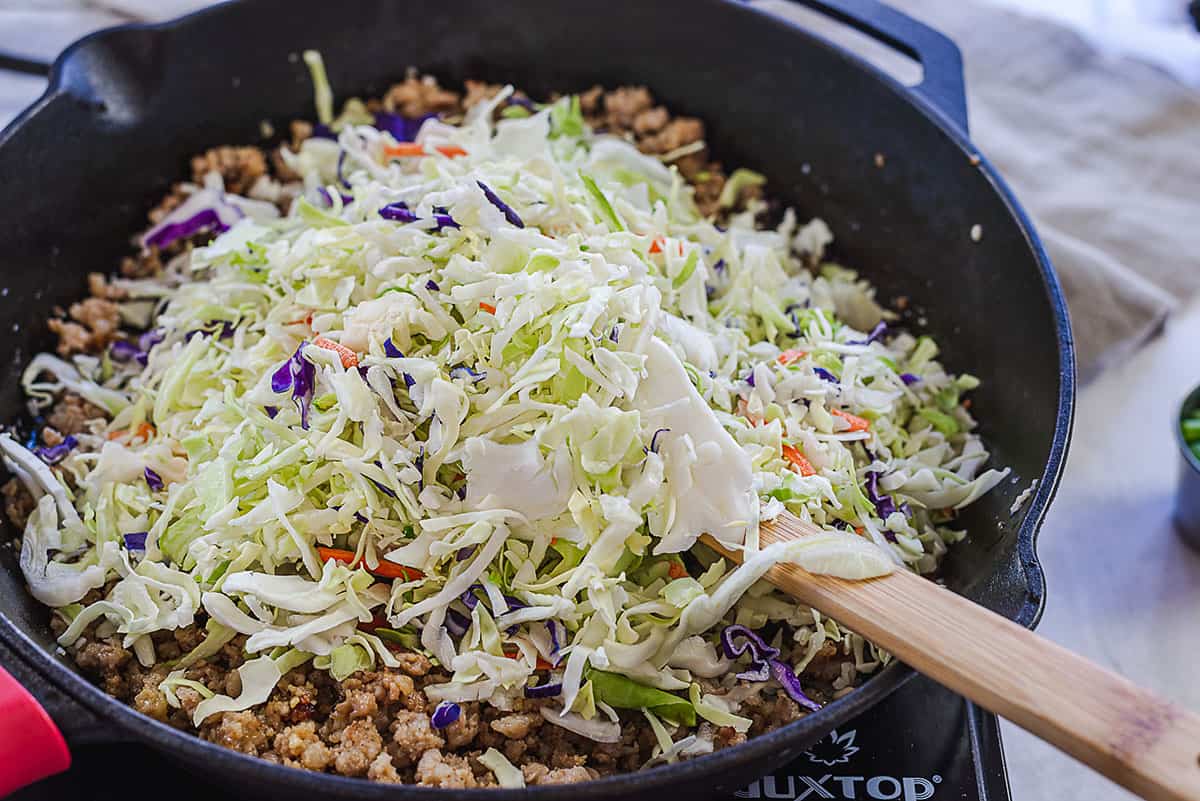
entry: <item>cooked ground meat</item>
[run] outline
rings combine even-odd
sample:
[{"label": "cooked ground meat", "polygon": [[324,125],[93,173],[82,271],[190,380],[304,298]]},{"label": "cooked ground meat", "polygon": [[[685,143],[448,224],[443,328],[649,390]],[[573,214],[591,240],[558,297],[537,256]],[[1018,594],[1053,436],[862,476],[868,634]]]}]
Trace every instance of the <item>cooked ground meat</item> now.
[{"label": "cooked ground meat", "polygon": [[402,82],[394,85],[385,93],[382,101],[385,109],[409,117],[418,117],[432,113],[461,112],[460,93],[443,89],[432,76],[421,76],[411,75]]},{"label": "cooked ground meat", "polygon": [[97,353],[103,350],[117,334],[120,322],[119,307],[111,301],[100,297],[90,297],[71,305],[68,311],[70,321],[52,317],[48,322],[51,331],[58,335],[59,341],[56,349],[59,355],[66,357],[80,352]]},{"label": "cooked ground meat", "polygon": [[[425,655],[404,649],[393,652],[400,667],[356,673],[340,682],[308,663],[283,676],[266,703],[249,710],[212,715],[196,728],[191,715],[204,696],[192,687],[175,687],[176,706],[160,688],[170,669],[168,665],[199,646],[206,636],[203,619],[195,625],[151,638],[160,665],[144,668],[117,636],[99,637],[95,622],[71,649],[78,667],[106,691],[150,717],[232,749],[285,765],[385,782],[461,788],[495,785],[493,774],[477,760],[487,748],[497,748],[520,769],[529,785],[570,783],[640,768],[653,754],[657,742],[652,732],[632,716],[618,743],[598,744],[546,721],[540,713],[541,700],[517,698],[509,711],[478,702],[462,703],[459,719],[442,729],[434,728],[424,686],[445,682],[448,676]],[[709,161],[703,124],[695,118],[673,116],[645,87],[593,88],[579,95],[581,110],[592,127],[633,140],[643,152],[667,158],[693,185],[698,205],[705,214],[726,213],[716,205],[726,178],[720,163]],[[280,188],[298,178],[284,163],[282,147],[296,149],[313,134],[313,124],[297,120],[290,125],[288,142],[268,154],[259,148],[226,146],[211,149],[191,160],[193,182],[201,183],[210,171],[219,172],[229,192],[247,194],[256,184],[276,187],[281,209],[291,200]],[[48,323],[59,336],[59,354],[98,353],[121,333],[117,304],[127,294],[98,273],[88,275],[89,297]],[[411,75],[366,106],[415,117],[433,113],[452,118],[496,95],[501,86],[469,80],[462,94],[442,87],[432,78]],[[245,637],[239,634],[215,655],[188,666],[184,677],[215,692],[236,696],[242,688],[236,669],[246,661]],[[107,413],[74,394],[65,394],[48,414],[41,438],[50,446],[84,430]],[[770,730],[797,718],[802,710],[776,688],[749,695],[741,710],[755,718],[752,734]],[[817,697],[830,696],[846,660],[831,643],[818,652],[804,678],[818,681]],[[124,259],[118,272],[126,278],[159,275],[168,259],[196,242],[174,244],[164,254],[153,248]],[[3,486],[6,516],[22,530],[35,501],[14,478]],[[183,184],[176,184],[148,216],[155,224],[187,197]],[[745,742],[746,734],[702,723],[717,749]],[[722,693],[731,689],[705,679],[704,691]],[[109,590],[92,591],[83,603],[99,601]],[[51,629],[61,634],[67,622],[55,615]]]},{"label": "cooked ground meat", "polygon": [[3,494],[5,515],[18,531],[24,531],[28,518],[36,507],[36,501],[23,484],[18,478],[13,477],[6,482],[0,490]]},{"label": "cooked ground meat", "polygon": [[194,183],[203,184],[206,175],[210,172],[216,172],[223,178],[225,190],[234,194],[245,195],[261,177],[267,174],[267,160],[263,151],[256,147],[238,147],[224,146],[211,149],[201,156],[193,157],[191,164]]},{"label": "cooked ground meat", "polygon": [[67,393],[56,403],[46,418],[46,423],[63,435],[78,434],[87,430],[87,423],[92,420],[103,419],[108,415],[105,410],[72,393]]},{"label": "cooked ground meat", "polygon": [[134,256],[125,257],[122,261],[119,271],[122,277],[135,279],[152,277],[162,272],[163,266],[158,248],[152,247]]}]

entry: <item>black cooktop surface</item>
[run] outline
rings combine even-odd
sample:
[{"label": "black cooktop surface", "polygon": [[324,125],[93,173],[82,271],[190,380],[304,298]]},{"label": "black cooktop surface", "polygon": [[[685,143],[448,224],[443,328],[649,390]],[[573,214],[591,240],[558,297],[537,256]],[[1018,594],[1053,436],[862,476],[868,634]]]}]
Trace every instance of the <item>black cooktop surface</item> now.
[{"label": "black cooktop surface", "polygon": [[[803,757],[735,794],[735,798],[774,801],[1011,801],[997,719],[929,680],[918,676],[880,705],[827,736]],[[231,796],[229,789],[212,785],[145,747],[127,743],[96,743],[73,748],[74,764],[70,770],[11,796],[11,801],[124,801],[163,796],[163,787],[169,787],[172,801],[210,801]]]}]

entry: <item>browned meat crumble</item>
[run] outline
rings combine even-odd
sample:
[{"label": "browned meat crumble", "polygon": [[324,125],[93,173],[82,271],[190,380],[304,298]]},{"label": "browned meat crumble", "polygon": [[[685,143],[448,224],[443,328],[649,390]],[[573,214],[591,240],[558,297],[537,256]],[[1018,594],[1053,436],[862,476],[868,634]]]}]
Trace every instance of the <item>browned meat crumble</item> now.
[{"label": "browned meat crumble", "polygon": [[[196,626],[152,635],[158,664],[145,668],[117,636],[99,636],[94,623],[69,652],[79,668],[105,691],[148,716],[228,748],[288,766],[380,781],[454,788],[495,786],[494,774],[477,760],[487,748],[496,748],[521,770],[527,785],[571,783],[640,768],[651,758],[656,742],[650,728],[628,721],[619,743],[599,744],[547,722],[539,712],[544,700],[518,698],[507,711],[479,702],[461,704],[462,716],[444,729],[434,729],[424,685],[446,682],[449,676],[420,652],[396,649],[399,668],[356,673],[338,683],[328,672],[304,665],[285,675],[266,703],[250,710],[211,715],[196,731],[190,715],[203,696],[185,685],[173,690],[181,705],[173,707],[160,687],[175,661],[204,640],[202,611]],[[701,212],[714,215],[726,176],[721,164],[710,159],[701,120],[674,116],[643,87],[621,87],[607,92],[598,85],[580,94],[581,111],[592,127],[631,139],[645,153],[666,157],[693,186]],[[282,147],[296,148],[313,133],[312,123],[298,120],[290,124],[288,142],[269,152],[254,146],[219,146],[191,159],[192,181],[199,183],[216,170],[230,192],[247,193],[263,177],[284,183],[297,179],[279,155]],[[136,336],[121,331],[117,304],[126,293],[95,272],[88,277],[90,295],[47,323],[58,336],[61,356],[100,352],[117,336]],[[468,80],[462,93],[444,89],[432,77],[411,75],[366,106],[414,117],[436,113],[452,119],[500,90],[498,85]],[[702,722],[717,748],[728,747],[797,719],[803,711],[775,687],[748,696],[741,709],[755,721],[749,735]],[[238,668],[245,660],[241,634],[212,656],[187,668],[185,677],[217,693],[240,694]],[[65,435],[80,433],[106,412],[75,395],[66,394],[52,407],[40,436],[45,445],[59,444]],[[827,643],[805,671],[816,699],[826,701],[844,692],[831,689],[849,658]],[[123,260],[118,272],[124,279],[153,276],[191,243],[176,244],[163,253],[151,247]],[[1,487],[7,519],[22,530],[35,502],[16,478]],[[187,196],[178,183],[147,215],[156,223]],[[702,679],[704,691],[721,694],[731,687]],[[56,615],[51,624],[57,634],[65,630],[66,622]],[[104,593],[95,590],[84,602],[98,600]],[[739,197],[735,209],[756,194]]]}]

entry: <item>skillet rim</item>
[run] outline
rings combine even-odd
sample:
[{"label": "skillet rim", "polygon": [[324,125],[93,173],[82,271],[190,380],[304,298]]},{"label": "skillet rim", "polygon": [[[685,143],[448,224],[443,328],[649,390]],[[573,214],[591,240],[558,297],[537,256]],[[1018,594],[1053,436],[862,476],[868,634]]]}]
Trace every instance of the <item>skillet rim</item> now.
[{"label": "skillet rim", "polygon": [[[190,765],[223,764],[234,778],[257,777],[290,789],[375,799],[393,799],[409,793],[484,801],[511,801],[534,794],[541,798],[598,797],[670,787],[679,781],[695,781],[761,761],[802,741],[810,741],[878,703],[917,674],[906,665],[895,661],[848,695],[781,728],[705,756],[630,773],[622,773],[574,785],[536,786],[520,790],[485,788],[452,791],[416,785],[385,785],[365,780],[286,767],[225,748],[142,715],[101,690],[27,636],[0,609],[0,639],[42,677],[89,710],[164,753]],[[842,48],[801,25],[739,0],[708,0],[758,17],[765,24],[782,27],[809,46],[820,48],[885,85],[898,100],[915,108],[968,158],[978,158],[978,167],[1018,226],[1038,270],[1053,318],[1059,361],[1059,383],[1054,431],[1045,468],[1017,534],[1015,554],[1025,580],[1025,600],[1012,620],[1030,629],[1036,626],[1045,604],[1045,578],[1036,553],[1036,537],[1063,473],[1074,415],[1076,372],[1072,332],[1062,287],[1028,216],[990,162],[974,147],[967,134],[941,109],[857,55]],[[199,19],[230,13],[250,4],[247,0],[232,0],[158,23],[131,23],[98,30],[72,43],[55,59],[45,93],[0,131],[1,149],[23,125],[68,88],[65,80],[74,59],[106,38],[133,33],[150,38],[186,28]]]}]

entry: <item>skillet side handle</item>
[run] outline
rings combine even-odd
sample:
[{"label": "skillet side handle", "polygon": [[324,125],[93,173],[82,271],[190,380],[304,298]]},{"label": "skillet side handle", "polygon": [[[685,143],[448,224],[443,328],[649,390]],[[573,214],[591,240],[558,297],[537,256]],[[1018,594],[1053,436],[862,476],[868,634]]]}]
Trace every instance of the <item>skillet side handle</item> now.
[{"label": "skillet side handle", "polygon": [[46,777],[67,770],[72,762],[65,739],[45,709],[8,671],[0,666],[0,798]]},{"label": "skillet side handle", "polygon": [[943,34],[876,0],[790,0],[864,33],[918,61],[923,67],[923,81],[910,89],[965,134],[969,133],[966,96],[961,53],[953,41]]},{"label": "skillet side handle", "polygon": [[16,53],[0,50],[0,71],[7,71],[47,78],[52,70],[52,64],[43,60],[29,57]]}]

